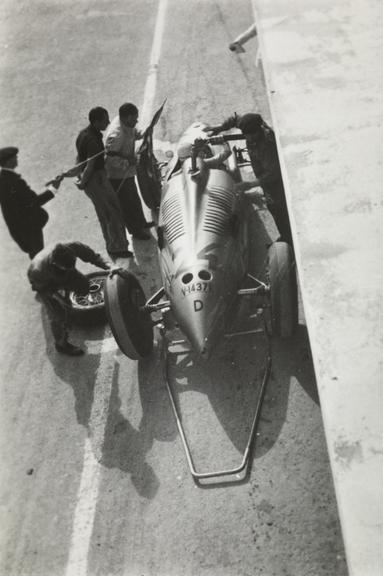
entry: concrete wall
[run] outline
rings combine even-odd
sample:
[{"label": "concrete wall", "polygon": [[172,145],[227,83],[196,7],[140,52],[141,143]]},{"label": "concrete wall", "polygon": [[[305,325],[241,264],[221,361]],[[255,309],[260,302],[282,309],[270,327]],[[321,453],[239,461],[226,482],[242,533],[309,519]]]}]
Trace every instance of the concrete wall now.
[{"label": "concrete wall", "polygon": [[383,572],[383,208],[383,1],[376,0],[255,0],[254,4],[263,63],[267,80],[274,125],[278,138],[294,235],[300,280],[338,503],[350,574],[354,576],[381,576]]}]

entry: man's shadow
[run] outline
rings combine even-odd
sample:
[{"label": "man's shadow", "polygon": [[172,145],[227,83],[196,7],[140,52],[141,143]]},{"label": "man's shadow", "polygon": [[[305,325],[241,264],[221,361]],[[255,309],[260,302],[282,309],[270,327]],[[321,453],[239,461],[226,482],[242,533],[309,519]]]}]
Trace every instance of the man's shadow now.
[{"label": "man's shadow", "polygon": [[[72,357],[58,353],[55,348],[48,315],[43,304],[41,304],[41,318],[46,344],[46,352],[48,357],[57,376],[72,387],[75,401],[74,406],[78,423],[86,427],[88,427],[94,396],[94,388],[100,361],[100,353],[87,353],[79,357]],[[69,341],[86,349],[85,341],[101,341],[103,337],[105,328],[103,325],[97,325],[87,329],[80,327],[75,327],[70,330]]]},{"label": "man's shadow", "polygon": [[154,442],[173,442],[177,436],[177,430],[165,388],[165,384],[162,375],[163,369],[162,360],[156,344],[151,355],[137,362],[137,375],[138,391],[142,414],[136,430],[122,413],[122,406],[118,388],[118,381],[122,379],[119,371],[123,372],[123,362],[128,361],[120,352],[113,379],[112,389],[101,464],[109,468],[116,468],[129,473],[138,492],[143,496],[150,499],[154,497],[159,487],[159,481],[153,469],[146,461],[145,456],[152,449]]},{"label": "man's shadow", "polygon": [[[158,490],[159,482],[152,468],[145,460],[145,456],[153,443],[153,432],[147,425],[147,421],[144,417],[137,431],[121,412],[121,402],[119,390],[120,363],[124,358],[119,351],[113,360],[113,369],[110,376],[112,380],[105,430],[100,446],[95,446],[95,456],[103,466],[110,468],[118,468],[125,473],[129,473],[132,481],[139,494],[147,498],[153,498]],[[55,350],[49,319],[44,306],[42,304],[42,322],[47,348],[47,355],[57,376],[72,387],[75,401],[74,406],[78,423],[86,427],[90,435],[90,418],[94,401],[95,385],[100,364],[101,358],[100,348],[103,338],[110,335],[109,329],[102,325],[88,327],[73,326],[70,337],[71,341],[83,347],[87,342],[88,352],[82,357],[71,357],[59,354]],[[144,415],[150,413],[151,408],[146,407],[151,401],[145,394],[142,407]]]},{"label": "man's shadow", "polygon": [[[132,481],[140,495],[150,499],[154,498],[159,488],[159,480],[153,469],[146,460],[146,454],[151,450],[154,440],[159,438],[158,429],[152,416],[153,410],[157,409],[155,399],[152,395],[155,391],[153,383],[148,383],[146,377],[145,381],[150,393],[141,394],[140,376],[138,378],[142,412],[142,417],[137,429],[133,427],[123,413],[118,384],[120,377],[121,364],[116,362],[116,368],[114,373],[104,442],[101,463],[108,468],[117,468],[125,473],[129,473]],[[146,370],[157,374],[156,357],[154,352],[145,362]],[[126,358],[120,353],[120,362],[124,362]],[[140,374],[140,361],[137,369]],[[134,381],[133,386],[137,385]]]},{"label": "man's shadow", "polygon": [[120,363],[116,363],[116,369],[113,380],[108,418],[103,449],[102,464],[109,468],[116,468],[131,474],[131,479],[139,493],[143,496],[150,499],[154,498],[159,486],[159,481],[152,467],[146,462],[145,455],[152,449],[154,442],[172,442],[177,437],[177,432],[166,393],[163,379],[161,378],[162,370],[161,358],[156,345],[150,356],[137,362],[137,382],[142,414],[136,430],[122,413],[122,406],[118,389],[119,371],[123,369],[122,365],[127,359],[120,353]]}]

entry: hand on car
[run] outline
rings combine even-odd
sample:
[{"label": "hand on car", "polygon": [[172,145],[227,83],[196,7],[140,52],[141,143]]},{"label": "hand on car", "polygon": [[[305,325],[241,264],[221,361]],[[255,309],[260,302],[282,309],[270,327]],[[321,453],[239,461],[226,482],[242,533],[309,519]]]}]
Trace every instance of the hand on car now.
[{"label": "hand on car", "polygon": [[206,126],[203,130],[205,133],[206,131],[209,137],[214,136],[220,133],[221,131],[221,126]]},{"label": "hand on car", "polygon": [[225,140],[223,136],[219,135],[217,136],[210,136],[210,143],[214,145],[221,145],[225,144]]}]

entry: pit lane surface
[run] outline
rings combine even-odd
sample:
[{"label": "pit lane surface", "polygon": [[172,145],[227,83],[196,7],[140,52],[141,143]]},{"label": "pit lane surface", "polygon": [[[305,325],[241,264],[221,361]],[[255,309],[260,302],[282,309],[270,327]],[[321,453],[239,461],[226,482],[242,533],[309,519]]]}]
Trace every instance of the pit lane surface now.
[{"label": "pit lane surface", "polygon": [[[344,575],[346,571],[334,496],[303,313],[297,337],[289,344],[274,344],[274,362],[260,423],[250,479],[244,483],[197,488],[190,476],[165,390],[158,351],[147,361],[135,363],[120,355],[107,328],[75,329],[72,340],[87,347],[88,355],[76,360],[55,354],[46,319],[26,280],[27,257],[14,245],[1,224],[1,298],[2,320],[1,435],[2,575],[121,575],[132,576],[225,575]],[[75,136],[86,123],[89,108],[103,104],[113,117],[122,101],[133,101],[144,111],[168,98],[166,108],[155,135],[160,141],[173,143],[194,119],[216,122],[228,113],[258,109],[269,119],[261,70],[254,67],[255,45],[246,45],[247,53],[239,57],[228,52],[227,43],[247,26],[253,14],[247,1],[185,2],[59,1],[13,3],[5,0],[1,12],[1,145],[19,145],[19,171],[37,191],[45,181],[73,164]],[[225,346],[208,369],[183,358],[172,363],[174,382],[181,388],[181,402],[200,468],[237,463],[244,448],[249,409],[261,370],[262,343],[242,341]],[[50,220],[45,232],[46,243],[76,238],[103,252],[104,246],[92,204],[70,181],[64,181],[56,198],[48,206]],[[135,263],[131,265],[149,294],[159,287],[155,242],[134,242]],[[149,68],[159,4],[165,8],[162,43],[155,45],[160,66]],[[260,243],[259,222],[265,223],[268,235],[274,232],[266,214],[254,214],[254,226]]]}]

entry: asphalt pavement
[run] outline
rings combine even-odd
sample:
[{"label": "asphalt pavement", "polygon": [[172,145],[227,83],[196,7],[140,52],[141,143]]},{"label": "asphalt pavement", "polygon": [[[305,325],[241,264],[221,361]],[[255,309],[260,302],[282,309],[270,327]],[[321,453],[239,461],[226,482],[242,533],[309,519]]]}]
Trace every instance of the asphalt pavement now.
[{"label": "asphalt pavement", "polygon": [[[296,337],[288,343],[273,342],[273,369],[264,402],[249,478],[244,481],[198,487],[191,478],[167,395],[158,347],[147,361],[133,362],[119,352],[108,327],[75,327],[71,340],[88,348],[83,358],[69,358],[55,353],[45,315],[30,289],[25,275],[28,259],[11,240],[5,225],[1,222],[1,436],[1,576],[109,575],[130,576],[344,576],[347,572],[304,315],[300,309],[300,324]],[[162,151],[174,144],[190,123],[197,120],[215,123],[231,113],[258,110],[270,121],[262,69],[255,66],[256,40],[239,56],[228,51],[228,43],[249,25],[253,11],[246,0],[90,1],[51,0],[42,2],[4,0],[0,13],[1,117],[0,146],[19,146],[19,171],[37,192],[43,189],[44,183],[74,163],[76,134],[87,124],[88,109],[96,105],[106,106],[112,118],[124,101],[136,102],[144,118],[167,98],[166,107],[155,132],[156,144]],[[263,343],[251,339],[224,345],[208,367],[186,358],[172,359],[171,372],[200,468],[232,464],[241,459],[252,402],[262,373]],[[64,181],[56,198],[48,206],[50,219],[45,231],[46,242],[77,239],[106,254],[93,206],[69,179]],[[132,241],[135,260],[126,264],[139,278],[148,296],[160,287],[155,235],[150,242]],[[275,233],[269,216],[254,205],[253,223],[255,259],[265,236]]]}]

